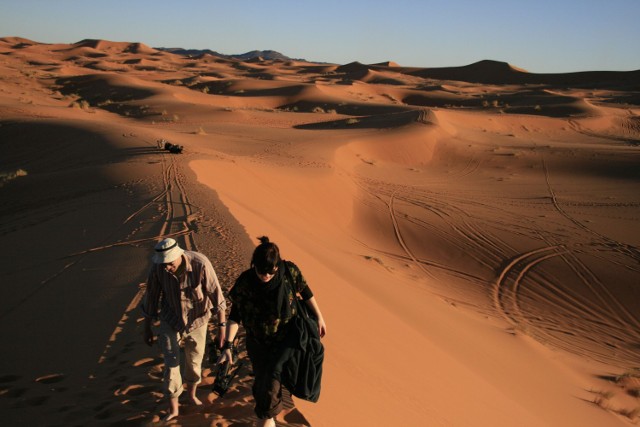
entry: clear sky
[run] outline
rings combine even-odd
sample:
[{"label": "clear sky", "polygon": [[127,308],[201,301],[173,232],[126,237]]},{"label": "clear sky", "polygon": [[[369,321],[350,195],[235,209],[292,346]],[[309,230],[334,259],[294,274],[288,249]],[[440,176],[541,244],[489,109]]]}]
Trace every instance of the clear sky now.
[{"label": "clear sky", "polygon": [[141,42],[152,47],[206,48],[226,54],[238,54],[253,50],[276,50],[290,57],[341,64],[357,61],[364,63],[394,61],[403,66],[430,67],[461,66],[485,59],[501,61],[537,73],[603,70],[626,71],[640,69],[640,0],[297,0],[173,0],[0,0],[0,37],[18,36],[45,43],[72,43],[88,38],[116,41]]}]

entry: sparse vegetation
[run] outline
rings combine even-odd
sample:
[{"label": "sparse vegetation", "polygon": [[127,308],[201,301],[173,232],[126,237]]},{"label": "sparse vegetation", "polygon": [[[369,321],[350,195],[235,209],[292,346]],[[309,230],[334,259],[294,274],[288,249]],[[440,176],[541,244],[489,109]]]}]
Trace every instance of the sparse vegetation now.
[{"label": "sparse vegetation", "polygon": [[593,401],[595,404],[604,409],[611,409],[611,404],[610,400],[614,395],[614,393],[610,391],[598,391],[593,393],[597,394],[596,395]]},{"label": "sparse vegetation", "polygon": [[359,119],[355,118],[351,118],[346,121],[347,126],[348,125],[352,125],[356,124],[360,122]]},{"label": "sparse vegetation", "polygon": [[27,172],[26,171],[22,169],[18,169],[18,170],[11,172],[0,172],[0,187],[1,187],[12,180],[17,179],[15,178],[26,176]]},{"label": "sparse vegetation", "polygon": [[70,104],[69,105],[70,108],[76,108],[84,110],[88,110],[90,106],[89,102],[85,100],[81,100],[79,101],[74,101]]},{"label": "sparse vegetation", "polygon": [[629,410],[625,409],[618,411],[620,414],[628,418],[632,421],[636,421],[640,416],[640,407],[635,407],[637,408],[631,409]]},{"label": "sparse vegetation", "polygon": [[616,378],[616,384],[621,387],[631,396],[636,398],[640,398],[640,369],[636,369],[629,371],[622,374]]}]

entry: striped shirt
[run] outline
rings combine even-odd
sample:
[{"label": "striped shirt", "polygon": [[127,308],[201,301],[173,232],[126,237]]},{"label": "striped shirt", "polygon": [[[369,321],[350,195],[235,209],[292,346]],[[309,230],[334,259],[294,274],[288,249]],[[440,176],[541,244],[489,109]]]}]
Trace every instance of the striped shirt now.
[{"label": "striped shirt", "polygon": [[146,291],[141,304],[141,309],[145,317],[157,319],[159,314],[159,318],[169,324],[175,331],[187,333],[207,323],[211,315],[212,308],[217,313],[226,311],[226,303],[218,279],[211,263],[206,256],[197,252],[185,251],[182,257],[185,266],[184,273],[179,277],[166,271],[162,264],[153,264],[150,269],[148,277]]}]

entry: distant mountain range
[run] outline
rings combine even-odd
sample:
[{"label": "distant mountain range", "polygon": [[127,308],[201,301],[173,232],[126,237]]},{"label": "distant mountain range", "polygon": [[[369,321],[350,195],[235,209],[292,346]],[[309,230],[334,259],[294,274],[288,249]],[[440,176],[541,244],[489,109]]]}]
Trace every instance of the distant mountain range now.
[{"label": "distant mountain range", "polygon": [[229,59],[235,59],[243,61],[253,60],[259,58],[266,60],[279,60],[288,61],[292,60],[299,61],[306,61],[305,59],[291,58],[279,52],[272,50],[255,50],[241,54],[234,54],[230,55],[224,54],[208,49],[195,49],[173,48],[156,47],[155,49],[185,56],[190,56],[195,57],[207,54]]}]

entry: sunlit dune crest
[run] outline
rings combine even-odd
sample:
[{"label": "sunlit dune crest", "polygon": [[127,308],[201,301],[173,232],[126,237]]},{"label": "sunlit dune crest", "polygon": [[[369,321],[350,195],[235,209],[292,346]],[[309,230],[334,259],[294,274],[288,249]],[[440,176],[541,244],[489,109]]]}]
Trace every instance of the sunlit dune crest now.
[{"label": "sunlit dune crest", "polygon": [[[277,421],[281,426],[542,426],[621,427],[638,423],[640,386],[640,214],[640,70],[539,74],[493,59],[452,67],[420,67],[392,62],[331,64],[288,58],[268,50],[236,58],[209,51],[194,54],[137,43],[87,39],[71,44],[46,44],[18,37],[0,37],[0,232],[3,242],[2,318],[5,347],[0,375],[2,425],[151,425],[166,412],[161,391],[163,357],[142,342],[141,299],[153,244],[164,235],[176,238],[185,249],[201,251],[211,259],[226,292],[246,267],[258,237],[267,234],[302,271],[320,304],[328,325],[322,395],[315,405],[285,395],[285,409]],[[224,399],[211,392],[213,366],[207,362],[199,391],[202,407],[182,405],[179,426],[237,426],[254,424],[251,368],[245,364]]]}]

